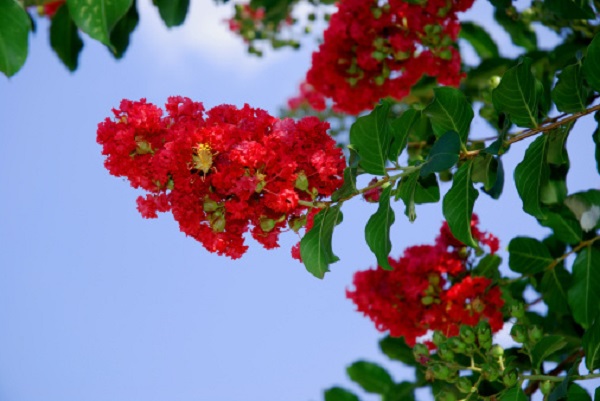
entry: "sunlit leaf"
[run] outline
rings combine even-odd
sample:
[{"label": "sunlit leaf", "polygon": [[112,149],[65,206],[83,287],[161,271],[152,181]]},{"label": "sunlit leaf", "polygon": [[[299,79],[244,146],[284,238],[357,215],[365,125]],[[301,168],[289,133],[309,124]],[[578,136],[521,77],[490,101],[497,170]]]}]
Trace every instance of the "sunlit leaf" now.
[{"label": "sunlit leaf", "polygon": [[600,309],[600,250],[588,245],[578,254],[573,264],[573,281],[568,293],[569,304],[573,313],[573,317],[575,321],[585,328],[589,328]]},{"label": "sunlit leaf", "polygon": [[28,51],[28,38],[31,27],[31,23],[28,14],[18,2],[14,0],[0,0],[0,70],[8,77],[12,76],[21,69],[27,57]]},{"label": "sunlit leaf", "polygon": [[67,4],[72,18],[77,26],[91,37],[110,47],[114,50],[110,41],[110,33],[117,23],[125,14],[129,9],[133,0],[67,0]]},{"label": "sunlit leaf", "polygon": [[554,260],[546,246],[541,242],[533,238],[525,237],[516,237],[511,240],[508,247],[509,255],[509,265],[510,269],[518,273],[529,274],[535,274],[542,271],[551,264]]},{"label": "sunlit leaf", "polygon": [[471,222],[474,204],[478,196],[478,191],[473,188],[473,184],[471,178],[473,164],[471,160],[463,164],[454,175],[452,188],[445,195],[443,201],[443,214],[447,221],[451,231],[455,238],[464,243],[465,245],[477,248],[478,246],[471,233]]},{"label": "sunlit leaf", "polygon": [[598,67],[600,64],[600,34],[596,34],[594,38],[588,47],[587,54],[583,61],[583,71],[585,79],[594,90],[600,92],[600,70]]},{"label": "sunlit leaf", "polygon": [[390,199],[392,187],[390,186],[384,189],[380,195],[378,210],[371,216],[365,228],[365,236],[367,244],[376,257],[378,265],[384,269],[389,270],[393,270],[388,261],[388,257],[392,247],[390,236],[390,228],[395,220],[395,214],[390,204]]},{"label": "sunlit leaf", "polygon": [[351,380],[361,386],[366,392],[380,394],[384,394],[394,385],[394,381],[388,372],[383,368],[377,364],[365,361],[358,361],[347,367],[347,372]]},{"label": "sunlit leaf", "polygon": [[335,206],[323,209],[315,216],[313,227],[305,234],[300,243],[300,251],[302,260],[307,270],[317,278],[323,278],[325,273],[329,271],[329,265],[338,261],[340,259],[333,253],[332,246],[332,239],[334,227],[342,222],[343,216],[341,210],[341,203]]},{"label": "sunlit leaf", "polygon": [[425,114],[430,117],[434,132],[437,137],[440,137],[449,131],[453,131],[457,133],[464,144],[468,136],[471,122],[474,116],[473,109],[463,93],[457,89],[449,87],[439,87],[434,89],[434,98],[425,110]]}]

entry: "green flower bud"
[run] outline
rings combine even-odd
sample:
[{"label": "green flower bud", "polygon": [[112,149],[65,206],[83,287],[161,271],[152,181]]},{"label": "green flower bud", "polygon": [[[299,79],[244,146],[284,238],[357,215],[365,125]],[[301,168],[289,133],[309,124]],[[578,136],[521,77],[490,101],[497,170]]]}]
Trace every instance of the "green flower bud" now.
[{"label": "green flower bud", "polygon": [[529,340],[533,343],[537,343],[543,336],[543,332],[542,330],[539,326],[535,325],[537,326],[533,326],[528,329],[528,334]]},{"label": "green flower bud", "polygon": [[482,365],[482,374],[484,378],[491,382],[498,380],[500,373],[498,367],[493,364],[492,364],[487,363]]},{"label": "green flower bud", "polygon": [[445,335],[440,331],[436,331],[438,330],[434,331],[432,340],[435,345],[439,347],[440,347],[441,344],[446,342],[447,339]]},{"label": "green flower bud", "polygon": [[448,366],[440,364],[436,364],[431,367],[431,370],[435,379],[442,380],[447,380],[451,375],[451,370]]},{"label": "green flower bud", "polygon": [[421,299],[421,303],[426,306],[430,305],[434,302],[434,298],[430,296],[426,296]]},{"label": "green flower bud", "polygon": [[448,344],[452,351],[456,353],[465,353],[466,349],[466,344],[457,337],[453,337],[448,340]]},{"label": "green flower bud", "polygon": [[457,389],[462,393],[469,393],[473,390],[473,385],[470,379],[466,377],[460,377],[456,382],[455,384]]},{"label": "green flower bud", "polygon": [[456,401],[456,397],[453,393],[442,391],[435,396],[435,401]]},{"label": "green flower bud", "polygon": [[504,350],[500,345],[496,344],[491,347],[488,354],[495,358],[499,358],[503,356],[504,354]]},{"label": "green flower bud", "polygon": [[525,312],[524,305],[521,303],[515,303],[511,305],[511,309],[510,312],[511,316],[517,319],[519,319],[523,317]]},{"label": "green flower bud", "polygon": [[295,183],[295,188],[296,188],[302,191],[306,191],[309,187],[309,183],[306,175],[302,170],[297,176]]},{"label": "green flower bud", "polygon": [[208,213],[216,211],[219,207],[219,204],[215,201],[209,198],[205,198],[203,205],[203,207],[204,211]]},{"label": "green flower bud", "polygon": [[454,361],[455,355],[453,351],[452,351],[447,343],[443,343],[438,346],[438,351],[437,353],[440,358],[441,359],[445,361],[451,362]]},{"label": "green flower bud", "polygon": [[518,343],[524,343],[527,339],[527,334],[526,330],[524,326],[519,324],[515,324],[511,329],[511,330],[510,334],[513,340]]},{"label": "green flower bud", "polygon": [[211,220],[210,224],[214,232],[222,232],[225,230],[225,226],[226,222],[224,217],[221,216]]},{"label": "green flower bud", "polygon": [[480,321],[476,327],[477,337],[478,342],[481,348],[488,349],[492,346],[492,334],[491,329],[487,321]]},{"label": "green flower bud", "polygon": [[275,226],[275,222],[273,219],[267,218],[261,218],[260,221],[260,226],[263,232],[270,232]]},{"label": "green flower bud", "polygon": [[544,381],[540,383],[540,389],[543,395],[549,395],[553,388],[553,383],[549,381]]},{"label": "green flower bud", "polygon": [[426,362],[429,358],[430,352],[429,354],[429,350],[427,346],[423,344],[416,344],[413,348],[413,355],[416,361],[422,363]]},{"label": "green flower bud", "polygon": [[475,333],[475,332],[472,327],[466,325],[462,325],[460,328],[460,336],[463,341],[467,344],[472,344],[474,343],[476,338]]},{"label": "green flower bud", "polygon": [[517,383],[518,379],[518,374],[516,369],[514,368],[508,368],[504,370],[502,377],[503,384],[507,387],[511,387],[515,385]]}]

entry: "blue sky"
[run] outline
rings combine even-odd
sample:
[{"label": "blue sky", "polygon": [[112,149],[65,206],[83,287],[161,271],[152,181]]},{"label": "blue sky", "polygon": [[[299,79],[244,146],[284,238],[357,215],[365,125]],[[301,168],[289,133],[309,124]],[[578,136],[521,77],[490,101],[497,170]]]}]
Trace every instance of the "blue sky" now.
[{"label": "blue sky", "polygon": [[[310,49],[273,53],[262,59],[247,57],[242,44],[219,22],[231,12],[228,6],[217,9],[210,1],[194,2],[185,26],[168,31],[149,2],[140,3],[141,21],[123,61],[114,61],[103,46],[86,39],[78,71],[71,75],[49,49],[46,21],[39,21],[38,32],[30,39],[30,53],[24,69],[10,80],[0,76],[0,170],[3,174],[0,201],[0,401],[182,400],[247,401],[258,400],[321,400],[323,389],[339,384],[356,389],[345,376],[345,366],[360,358],[385,364],[397,380],[410,373],[378,353],[377,341],[381,336],[369,321],[358,314],[344,295],[355,271],[371,267],[375,261],[363,240],[364,224],[377,207],[355,199],[344,206],[345,219],[334,235],[334,249],[341,259],[323,281],[315,279],[290,257],[290,247],[299,239],[291,233],[282,236],[281,248],[268,252],[250,240],[250,252],[235,262],[209,253],[199,244],[181,233],[170,215],[144,221],[135,208],[137,193],[125,181],[108,175],[96,139],[96,127],[123,98],[136,100],[143,97],[161,107],[170,95],[188,96],[210,107],[223,103],[264,108],[274,114],[294,91],[310,64]],[[511,180],[499,203],[481,195],[476,206],[483,228],[499,234],[504,248],[514,234],[539,236],[547,232],[522,211]],[[432,242],[442,220],[440,205],[417,208],[418,218],[412,226],[403,215],[404,205],[395,206],[398,219],[392,230],[395,256],[407,245]],[[598,186],[590,132],[593,126],[589,120],[569,138],[572,168],[569,178],[570,191]],[[526,148],[520,143],[505,156],[506,171],[512,171]],[[475,121],[472,129],[486,135],[485,123]],[[486,7],[478,7],[470,17],[480,19]],[[494,33],[505,44],[505,35]]]}]

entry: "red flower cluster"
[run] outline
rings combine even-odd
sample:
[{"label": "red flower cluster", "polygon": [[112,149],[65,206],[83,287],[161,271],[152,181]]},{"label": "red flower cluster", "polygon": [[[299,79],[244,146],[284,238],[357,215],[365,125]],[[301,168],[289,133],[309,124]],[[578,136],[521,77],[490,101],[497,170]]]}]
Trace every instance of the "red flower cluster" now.
[{"label": "red flower cluster", "polygon": [[[347,295],[357,306],[358,310],[373,320],[378,330],[383,331],[389,330],[390,335],[396,337],[403,336],[408,344],[414,346],[416,338],[425,334],[430,330],[438,330],[449,336],[457,335],[461,324],[475,325],[482,319],[487,319],[494,333],[502,328],[503,322],[501,291],[490,279],[483,277],[472,277],[467,270],[468,255],[463,251],[464,245],[448,235],[447,227],[445,223],[434,245],[427,245],[408,247],[401,259],[388,259],[394,270],[388,271],[379,268],[357,272],[354,277],[354,291],[347,291]],[[474,235],[481,242],[498,244],[496,237],[477,230]],[[475,226],[477,221],[474,215]]]},{"label": "red flower cluster", "polygon": [[306,105],[317,111],[321,111],[325,110],[326,106],[326,100],[324,96],[320,93],[316,91],[313,86],[303,81],[300,86],[300,95],[288,99],[288,108],[293,111],[298,109]]},{"label": "red flower cluster", "polygon": [[172,212],[182,231],[202,243],[209,251],[235,258],[239,257],[248,249],[244,242],[244,233],[250,231],[251,235],[267,249],[278,247],[278,234],[288,226],[298,230],[305,220],[304,216],[308,208],[300,201],[314,201],[330,195],[343,183],[342,175],[345,164],[342,152],[326,131],[329,125],[313,117],[308,117],[296,122],[290,119],[281,120],[271,116],[265,111],[245,106],[240,109],[230,105],[220,105],[206,112],[202,104],[183,97],[170,97],[165,107],[166,117],[161,109],[143,100],[136,102],[122,100],[119,110],[113,110],[115,120],[107,119],[98,126],[97,140],[103,147],[102,154],[106,155],[105,166],[112,175],[127,177],[133,187],[146,190],[148,194],[137,199],[138,209],[144,218],[156,218],[158,212]]},{"label": "red flower cluster", "polygon": [[332,15],[329,26],[324,34],[324,42],[313,55],[311,68],[307,74],[307,81],[319,92],[334,101],[334,109],[354,115],[369,109],[382,98],[391,97],[399,100],[408,95],[411,87],[424,75],[435,76],[440,84],[457,86],[462,76],[460,72],[460,55],[454,46],[460,27],[456,13],[471,8],[473,0],[425,0],[421,1],[387,0],[381,7],[381,2],[376,0],[341,0],[338,4],[338,11]]}]

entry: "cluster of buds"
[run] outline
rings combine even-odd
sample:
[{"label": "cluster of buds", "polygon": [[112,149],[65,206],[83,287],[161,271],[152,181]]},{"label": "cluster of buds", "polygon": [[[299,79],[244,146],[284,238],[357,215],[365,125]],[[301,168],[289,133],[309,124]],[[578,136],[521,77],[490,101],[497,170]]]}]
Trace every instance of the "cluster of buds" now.
[{"label": "cluster of buds", "polygon": [[102,154],[107,156],[105,166],[112,175],[126,177],[134,188],[141,188],[149,193],[137,199],[138,209],[144,218],[156,218],[158,212],[171,211],[182,232],[201,242],[209,251],[238,259],[247,249],[243,236],[247,232],[267,249],[277,247],[279,234],[288,228],[297,231],[304,225],[312,204],[329,196],[341,186],[345,160],[341,151],[327,132],[328,124],[310,116],[296,122],[290,119],[281,120],[270,115],[265,111],[245,106],[240,109],[230,105],[220,105],[206,112],[202,104],[183,97],[171,97],[165,106],[166,112],[142,99],[138,102],[123,100],[118,110],[113,110],[114,119],[107,119],[98,126],[97,141],[103,146]]}]

